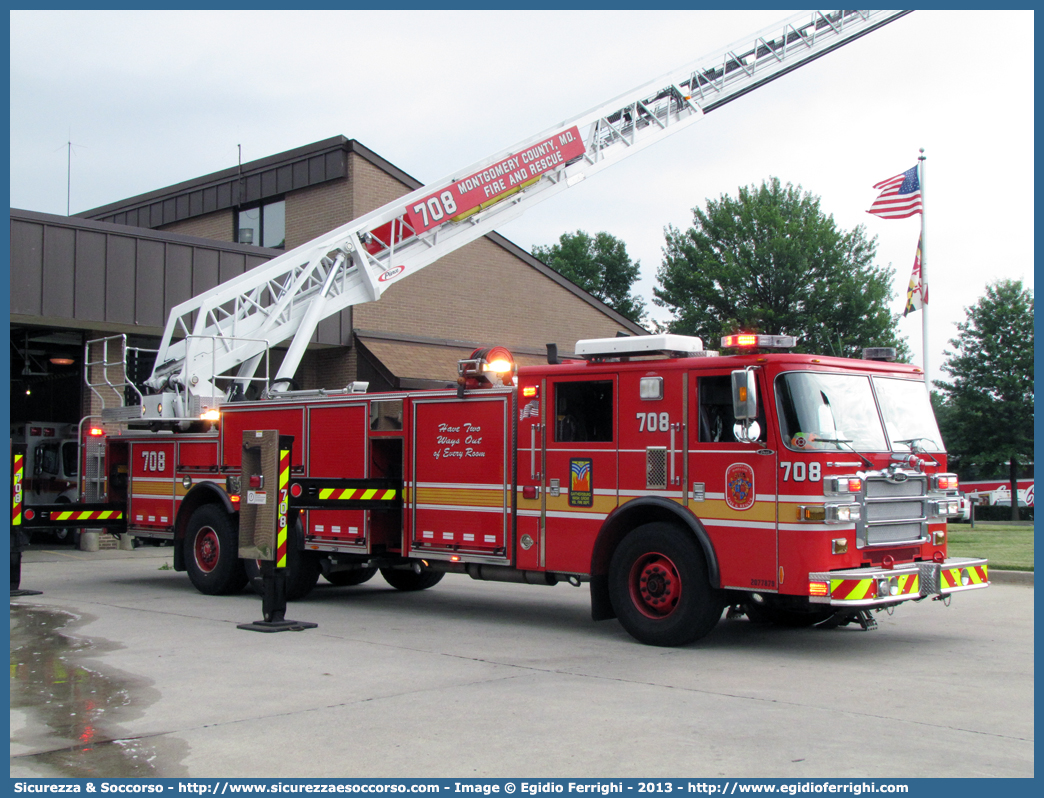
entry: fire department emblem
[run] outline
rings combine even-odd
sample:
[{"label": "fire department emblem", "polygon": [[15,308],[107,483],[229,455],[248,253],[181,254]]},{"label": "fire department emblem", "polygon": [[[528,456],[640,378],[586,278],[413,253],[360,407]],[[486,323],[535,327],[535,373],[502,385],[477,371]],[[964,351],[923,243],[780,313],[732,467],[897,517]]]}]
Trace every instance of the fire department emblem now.
[{"label": "fire department emblem", "polygon": [[593,484],[592,465],[593,461],[589,458],[571,458],[570,463],[570,479],[569,506],[591,507],[593,503]]},{"label": "fire department emblem", "polygon": [[728,506],[735,510],[748,510],[754,505],[755,499],[754,475],[752,467],[745,463],[736,463],[728,467],[726,474],[726,488],[725,497]]}]

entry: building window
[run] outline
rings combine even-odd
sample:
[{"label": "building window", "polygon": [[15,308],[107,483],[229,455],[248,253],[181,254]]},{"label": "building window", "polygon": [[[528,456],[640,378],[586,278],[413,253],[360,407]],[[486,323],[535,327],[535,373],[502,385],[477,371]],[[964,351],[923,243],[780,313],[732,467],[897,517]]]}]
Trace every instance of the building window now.
[{"label": "building window", "polygon": [[274,248],[285,248],[285,200],[280,200],[240,210],[237,215],[236,242]]}]

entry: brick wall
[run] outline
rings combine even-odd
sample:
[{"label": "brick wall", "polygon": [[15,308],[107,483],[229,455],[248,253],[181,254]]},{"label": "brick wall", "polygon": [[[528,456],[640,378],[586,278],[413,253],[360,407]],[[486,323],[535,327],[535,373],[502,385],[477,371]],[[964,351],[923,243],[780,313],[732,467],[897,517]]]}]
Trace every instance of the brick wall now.
[{"label": "brick wall", "polygon": [[234,210],[223,210],[178,222],[159,228],[165,232],[171,232],[228,242],[234,242]]},{"label": "brick wall", "polygon": [[351,188],[348,180],[340,179],[288,194],[285,199],[286,217],[286,249],[292,249],[304,243],[348,222],[354,217],[351,211]]},{"label": "brick wall", "polygon": [[409,335],[462,340],[509,346],[543,347],[548,342],[557,343],[561,351],[572,351],[576,341],[582,338],[610,337],[623,327],[585,301],[489,240],[480,239],[452,253],[388,289],[379,302],[356,306],[354,324],[357,329],[389,331]]},{"label": "brick wall", "polygon": [[352,154],[349,160],[348,178],[351,183],[353,197],[352,206],[355,213],[352,218],[363,215],[409,193],[412,189],[358,155]]}]

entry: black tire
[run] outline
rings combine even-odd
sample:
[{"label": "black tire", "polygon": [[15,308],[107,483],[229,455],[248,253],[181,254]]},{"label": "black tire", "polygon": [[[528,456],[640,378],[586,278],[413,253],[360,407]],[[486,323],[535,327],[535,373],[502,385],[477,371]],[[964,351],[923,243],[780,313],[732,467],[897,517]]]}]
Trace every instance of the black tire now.
[{"label": "black tire", "polygon": [[336,571],[329,573],[323,574],[324,579],[331,584],[335,586],[353,586],[362,584],[370,580],[378,571],[378,567],[370,567],[370,568]]},{"label": "black tire", "polygon": [[386,568],[379,569],[383,577],[391,586],[401,591],[415,591],[424,590],[434,586],[443,578],[444,573],[439,571],[423,570],[419,574],[411,570],[406,570]]},{"label": "black tire", "polygon": [[609,573],[609,594],[614,609],[625,630],[641,643],[659,646],[682,646],[705,636],[718,623],[725,605],[724,594],[710,585],[705,557],[699,546],[686,532],[671,524],[656,522],[638,527],[626,536],[612,556]]},{"label": "black tire", "polygon": [[184,560],[189,577],[196,589],[207,595],[220,595],[240,592],[248,581],[238,554],[238,531],[231,517],[222,507],[214,504],[206,504],[195,510],[190,518],[183,542]]},{"label": "black tire", "polygon": [[[287,554],[285,581],[285,595],[287,601],[296,601],[306,598],[316,586],[321,570],[317,553],[306,551],[303,547],[303,533],[299,521],[291,530]],[[263,582],[259,560],[242,560],[246,575],[253,591],[259,595],[263,595]]]}]

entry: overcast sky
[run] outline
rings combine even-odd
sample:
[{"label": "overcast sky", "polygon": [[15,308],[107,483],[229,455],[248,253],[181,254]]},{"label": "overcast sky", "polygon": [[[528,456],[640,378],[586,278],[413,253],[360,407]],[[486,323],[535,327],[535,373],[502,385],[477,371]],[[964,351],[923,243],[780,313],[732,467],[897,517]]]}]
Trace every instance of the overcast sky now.
[{"label": "overcast sky", "polygon": [[[90,12],[11,11],[11,207],[60,214],[67,212],[67,141],[72,143],[71,212],[75,213],[235,165],[240,144],[245,162],[340,134],[356,140],[426,184],[534,135],[671,69],[718,50],[792,14],[787,11],[554,11]],[[530,210],[499,231],[526,250],[578,229],[614,233],[643,266],[639,292],[650,300],[666,225],[689,227],[692,207],[773,175],[816,194],[843,230],[862,224],[878,239],[878,263],[896,267],[894,311],[901,311],[919,232],[919,218],[885,221],[865,213],[877,194],[871,185],[916,165],[919,148],[925,148],[930,295],[930,376],[939,378],[944,348],[989,281],[1005,277],[1033,286],[1033,12],[918,11],[708,115],[700,122]],[[921,363],[921,315],[916,312],[899,324]]]}]

